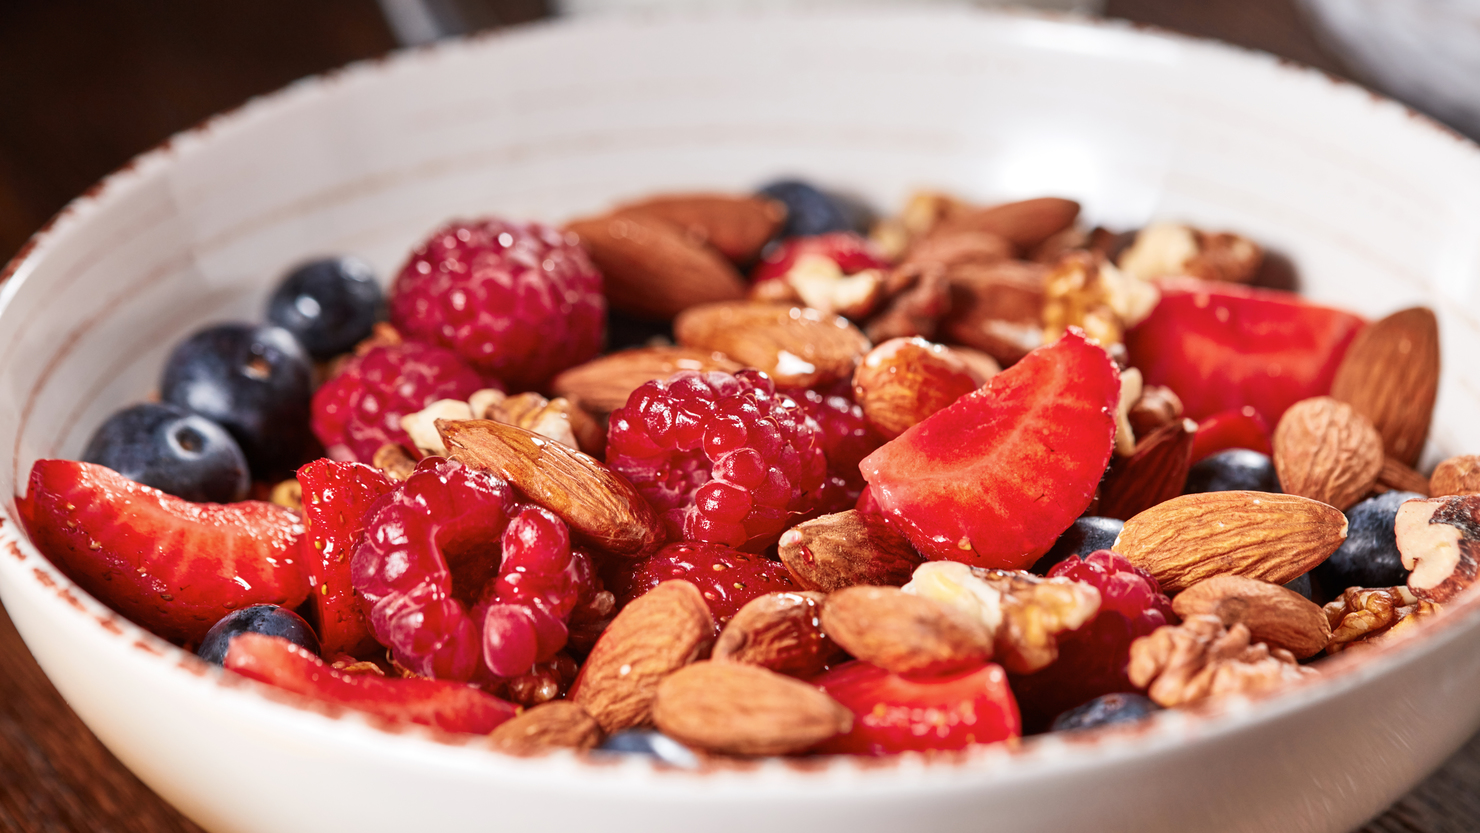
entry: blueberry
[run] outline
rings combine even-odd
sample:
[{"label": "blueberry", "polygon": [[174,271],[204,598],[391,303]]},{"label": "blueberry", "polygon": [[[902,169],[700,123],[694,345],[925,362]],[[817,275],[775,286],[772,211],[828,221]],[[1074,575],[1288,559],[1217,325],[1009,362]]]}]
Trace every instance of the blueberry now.
[{"label": "blueberry", "polygon": [[1282,585],[1287,589],[1297,593],[1309,601],[1314,601],[1314,591],[1311,574],[1308,572]]},{"label": "blueberry", "polygon": [[196,651],[197,655],[208,662],[219,665],[223,663],[232,638],[244,633],[256,633],[285,638],[316,655],[320,654],[320,643],[313,630],[304,619],[292,611],[276,605],[260,604],[234,611],[228,614],[211,627]]},{"label": "blueberry", "polygon": [[311,367],[306,353],[289,332],[279,327],[232,323],[214,326],[197,332],[176,347],[166,363],[161,384],[162,399],[219,423],[236,439],[257,479],[269,480],[290,470],[298,461],[307,442],[311,393]]},{"label": "blueberry", "polygon": [[1075,708],[1062,713],[1055,718],[1051,726],[1051,731],[1070,731],[1087,729],[1106,725],[1139,721],[1160,710],[1159,706],[1143,695],[1132,693],[1114,693],[1103,695]]},{"label": "blueberry", "polygon": [[778,236],[783,237],[814,236],[833,232],[855,230],[848,207],[840,200],[823,192],[807,182],[799,180],[779,180],[768,184],[759,189],[759,194],[782,202],[787,207],[787,218]]},{"label": "blueberry", "polygon": [[201,416],[169,404],[143,403],[116,412],[95,431],[82,455],[83,461],[105,466],[134,481],[191,501],[224,503],[244,500],[250,487],[250,475],[246,459],[235,440],[219,425]]},{"label": "blueberry", "polygon": [[646,755],[673,766],[681,768],[697,768],[699,759],[690,749],[658,731],[636,729],[618,732],[606,738],[597,749],[608,752]]},{"label": "blueberry", "polygon": [[1189,472],[1184,490],[1185,494],[1240,490],[1247,490],[1277,493],[1281,491],[1272,460],[1266,455],[1248,449],[1231,449],[1211,456],[1193,465]]},{"label": "blueberry", "polygon": [[299,265],[285,277],[268,300],[266,315],[268,322],[291,332],[314,359],[324,360],[348,351],[371,334],[372,327],[380,317],[384,301],[382,290],[369,266],[358,258],[341,257],[316,260]]},{"label": "blueberry", "polygon": [[1347,509],[1348,530],[1346,539],[1328,559],[1314,569],[1314,577],[1324,597],[1336,598],[1348,587],[1377,588],[1404,585],[1410,572],[1403,568],[1395,537],[1395,517],[1399,506],[1407,500],[1424,497],[1416,493],[1391,491],[1362,501]]},{"label": "blueberry", "polygon": [[1123,521],[1111,518],[1092,516],[1082,516],[1075,521],[1058,539],[1048,553],[1032,566],[1032,571],[1044,576],[1054,566],[1072,556],[1086,556],[1096,551],[1111,549],[1124,525]]}]

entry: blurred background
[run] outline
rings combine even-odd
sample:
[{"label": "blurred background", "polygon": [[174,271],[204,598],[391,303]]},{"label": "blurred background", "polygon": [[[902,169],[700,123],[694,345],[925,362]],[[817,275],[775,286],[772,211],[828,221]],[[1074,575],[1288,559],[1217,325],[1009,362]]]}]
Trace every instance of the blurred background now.
[{"label": "blurred background", "polygon": [[[838,0],[225,0],[133,0],[3,0],[0,4],[0,262],[6,261],[69,200],[136,155],[210,116],[311,74],[443,38],[562,15],[644,13],[666,7],[838,5]],[[1480,0],[1031,0],[1038,8],[1104,16],[1263,50],[1381,90],[1473,137],[1480,137]],[[79,722],[49,685],[0,609],[0,831],[197,831],[124,769]],[[1364,830],[1369,833],[1474,831],[1480,826],[1480,742],[1474,739],[1446,767]]]}]

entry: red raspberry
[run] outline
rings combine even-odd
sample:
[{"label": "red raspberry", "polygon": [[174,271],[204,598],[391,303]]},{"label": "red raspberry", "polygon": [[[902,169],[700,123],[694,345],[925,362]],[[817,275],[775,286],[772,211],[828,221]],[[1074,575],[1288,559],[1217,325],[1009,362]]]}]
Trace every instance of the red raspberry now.
[{"label": "red raspberry", "polygon": [[394,283],[389,300],[390,321],[409,336],[451,348],[483,374],[503,380],[519,390],[536,389],[556,373],[596,356],[604,338],[605,304],[601,276],[583,249],[560,231],[538,223],[520,223],[493,218],[456,222],[436,231],[413,254]]},{"label": "red raspberry", "polygon": [[621,607],[665,581],[675,579],[686,579],[700,589],[717,624],[722,626],[749,601],[771,592],[794,592],[800,590],[784,566],[763,556],[739,551],[720,545],[688,542],[668,545],[653,555],[634,561],[612,563],[605,572],[607,583]]},{"label": "red raspberry", "polygon": [[745,370],[737,373],[682,371],[665,380],[649,381],[633,392],[626,405],[611,414],[607,463],[629,480],[663,517],[671,538],[716,543],[756,552],[774,543],[797,515],[812,510],[826,471],[819,426],[791,396],[776,392],[771,379],[759,371]]},{"label": "red raspberry", "polygon": [[1104,694],[1138,691],[1126,675],[1131,642],[1163,625],[1178,621],[1167,596],[1161,593],[1156,579],[1116,553],[1103,549],[1083,558],[1074,555],[1052,568],[1049,577],[1064,577],[1095,586],[1101,593],[1101,607],[1094,619],[1059,640],[1059,657],[1053,664],[1034,674],[1012,678],[1026,725],[1042,729],[1058,714]]},{"label": "red raspberry", "polygon": [[312,430],[334,459],[370,463],[376,450],[386,443],[398,443],[414,454],[416,449],[400,424],[401,417],[421,410],[438,399],[464,399],[488,384],[453,351],[414,341],[374,348],[364,355],[346,359],[339,372],[316,392],[312,401]]},{"label": "red raspberry", "polygon": [[815,501],[818,514],[829,514],[854,508],[866,484],[859,469],[859,462],[882,444],[883,440],[866,421],[861,408],[852,398],[852,386],[846,379],[822,390],[800,388],[786,390],[821,427],[821,443],[827,462],[827,477]]}]

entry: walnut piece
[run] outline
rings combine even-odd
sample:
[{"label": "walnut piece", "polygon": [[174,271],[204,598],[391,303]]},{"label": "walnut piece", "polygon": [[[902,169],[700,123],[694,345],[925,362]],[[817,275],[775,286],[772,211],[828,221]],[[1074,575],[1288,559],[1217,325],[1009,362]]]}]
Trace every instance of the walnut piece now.
[{"label": "walnut piece", "polygon": [[1128,676],[1135,686],[1148,689],[1148,696],[1159,705],[1169,708],[1227,694],[1271,691],[1318,673],[1313,669],[1298,665],[1290,651],[1252,642],[1248,627],[1240,623],[1226,629],[1218,617],[1210,615],[1193,615],[1177,626],[1165,626],[1131,643]]},{"label": "walnut piece", "polygon": [[1333,632],[1325,651],[1332,654],[1355,648],[1369,647],[1395,631],[1401,631],[1411,626],[1418,620],[1431,615],[1439,610],[1439,605],[1418,599],[1405,585],[1385,588],[1347,588],[1340,598],[1325,605],[1323,609]]},{"label": "walnut piece", "polygon": [[1264,260],[1263,250],[1250,239],[1234,234],[1222,232],[1208,232],[1175,223],[1158,223],[1146,227],[1137,234],[1134,242],[1119,258],[1119,268],[1135,277],[1145,280],[1174,275],[1187,275],[1209,281],[1248,283],[1256,276]]},{"label": "walnut piece", "polygon": [[1045,280],[1045,297],[1043,309],[1044,341],[1048,343],[1060,337],[1069,326],[1077,326],[1106,346],[1122,343],[1125,330],[1142,321],[1157,304],[1160,296],[1154,284],[1118,269],[1107,260],[1093,253],[1081,250],[1069,252],[1052,266]]}]

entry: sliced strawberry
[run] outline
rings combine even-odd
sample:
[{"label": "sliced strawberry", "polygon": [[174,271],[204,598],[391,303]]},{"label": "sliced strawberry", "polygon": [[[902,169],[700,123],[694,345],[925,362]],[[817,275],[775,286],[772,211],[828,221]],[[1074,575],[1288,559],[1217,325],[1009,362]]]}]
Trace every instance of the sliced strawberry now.
[{"label": "sliced strawberry", "polygon": [[743,606],[754,598],[773,592],[800,591],[783,564],[760,555],[742,552],[722,545],[693,542],[670,544],[649,557],[634,561],[618,561],[613,558],[603,575],[607,588],[615,595],[619,607],[644,594],[662,582],[672,579],[686,579],[701,590],[718,625],[723,625]]},{"label": "sliced strawberry", "polygon": [[1184,278],[1160,280],[1162,299],[1150,316],[1126,334],[1130,363],[1142,371],[1146,384],[1169,386],[1181,399],[1187,416],[1199,421],[1218,412],[1252,406],[1272,426],[1294,402],[1328,393],[1336,370],[1350,343],[1366,322],[1349,313],[1307,303],[1294,294]]},{"label": "sliced strawberry", "polygon": [[952,675],[933,677],[904,677],[860,660],[837,666],[812,682],[855,714],[853,730],[826,742],[814,751],[837,754],[884,755],[908,751],[955,750],[1021,736],[1019,711],[1004,670],[995,663]]},{"label": "sliced strawberry", "polygon": [[889,264],[868,240],[852,232],[835,232],[822,235],[790,238],[781,243],[755,266],[751,276],[754,282],[784,277],[803,256],[821,257],[833,261],[846,276],[868,269],[889,269]]},{"label": "sliced strawberry", "polygon": [[363,657],[380,647],[370,630],[351,580],[351,555],[364,530],[364,518],[371,506],[395,485],[378,470],[359,463],[333,461],[322,457],[298,469],[297,478],[302,488],[304,513],[308,528],[302,546],[311,589],[310,597],[320,640],[326,656],[342,653]]},{"label": "sliced strawberry", "polygon": [[264,602],[292,608],[303,602],[308,590],[307,575],[298,553],[303,528],[294,512],[272,504],[255,501],[226,504],[193,503],[134,482],[103,466],[66,460],[38,460],[32,468],[24,513],[31,539],[42,552],[90,594],[162,637],[180,644],[198,642],[214,623],[233,610]]},{"label": "sliced strawberry", "polygon": [[961,561],[983,568],[1024,569],[1050,549],[1059,535],[1086,509],[1111,457],[1120,384],[1117,369],[1107,353],[1074,328],[1060,340],[1030,353],[1018,363],[876,450],[860,464],[875,505],[928,559]]},{"label": "sliced strawberry", "polygon": [[343,673],[302,648],[282,638],[247,632],[232,640],[223,665],[226,669],[313,699],[374,714],[387,720],[432,726],[450,732],[486,734],[518,713],[518,707],[464,683],[417,678],[390,678],[368,673]]},{"label": "sliced strawberry", "polygon": [[1250,405],[1243,408],[1215,413],[1200,422],[1193,440],[1191,460],[1193,464],[1220,452],[1232,449],[1246,449],[1272,456],[1269,425],[1256,409]]}]

